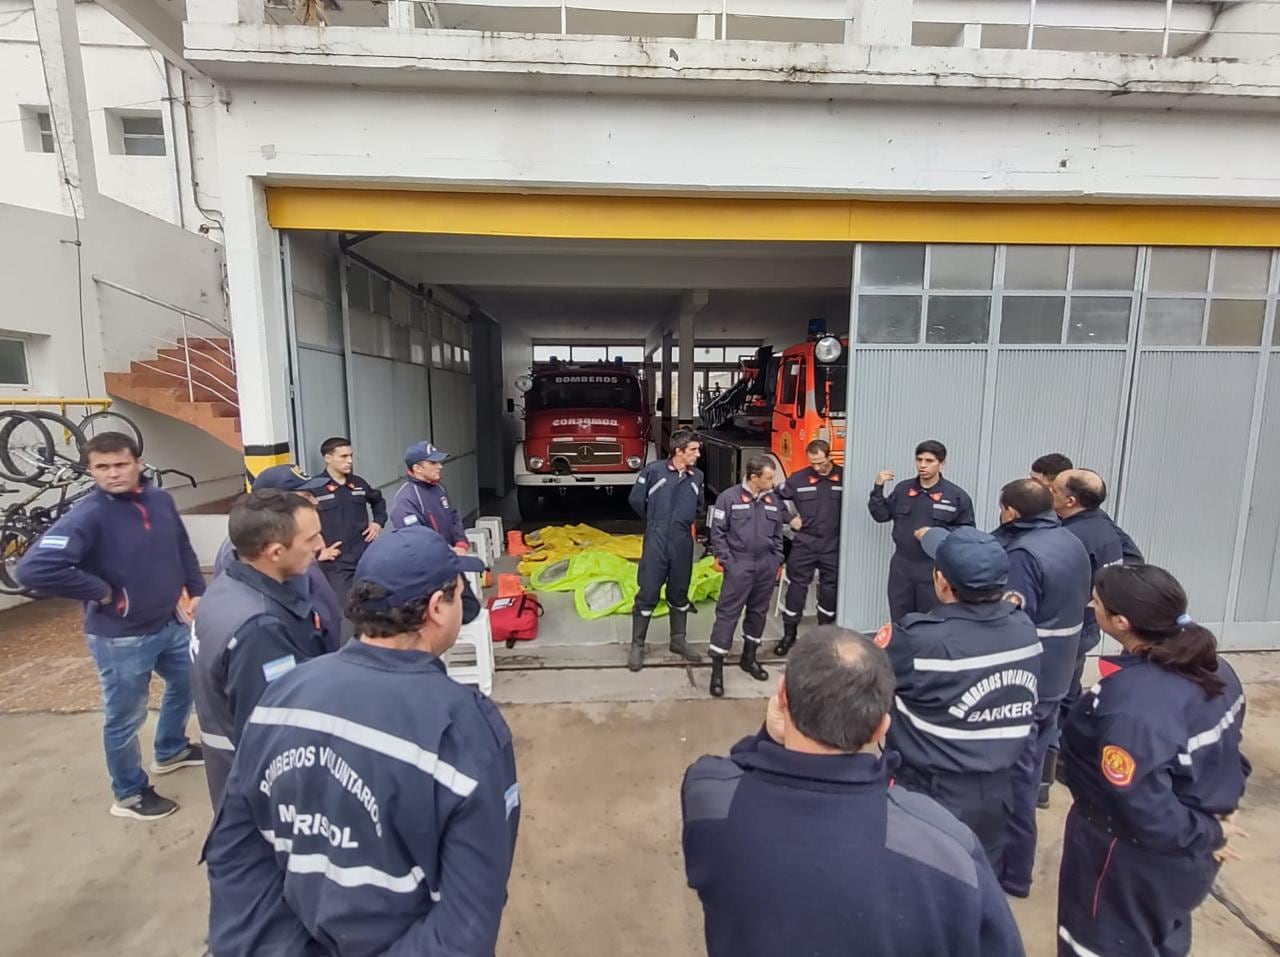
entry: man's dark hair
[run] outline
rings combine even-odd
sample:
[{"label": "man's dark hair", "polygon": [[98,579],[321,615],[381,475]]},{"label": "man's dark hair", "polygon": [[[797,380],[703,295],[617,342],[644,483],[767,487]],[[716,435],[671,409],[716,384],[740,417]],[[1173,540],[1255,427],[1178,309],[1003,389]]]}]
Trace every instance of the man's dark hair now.
[{"label": "man's dark hair", "polygon": [[335,436],[327,439],[321,444],[320,449],[322,456],[326,456],[338,449],[344,447],[350,447],[351,443],[350,439],[340,436]]},{"label": "man's dark hair", "polygon": [[767,456],[760,455],[749,458],[745,466],[745,474],[748,479],[760,476],[765,470],[774,468],[773,460]]},{"label": "man's dark hair", "polygon": [[85,443],[82,450],[83,462],[87,464],[91,453],[106,454],[112,454],[128,451],[135,460],[141,457],[141,451],[133,437],[120,432],[110,431],[96,434]]},{"label": "man's dark hair", "polygon": [[930,454],[937,458],[939,462],[945,462],[947,455],[947,451],[944,444],[936,440],[927,440],[918,444],[915,451],[916,456],[923,454]]},{"label": "man's dark hair", "polygon": [[688,445],[701,442],[695,432],[689,429],[678,429],[673,431],[670,437],[670,446],[673,451],[677,451],[685,449]]},{"label": "man's dark hair", "polygon": [[1012,508],[1025,517],[1041,514],[1053,510],[1053,496],[1049,489],[1034,479],[1027,478],[1010,481],[1000,491],[999,506]]},{"label": "man's dark hair", "polygon": [[895,688],[895,677],[886,653],[861,634],[831,625],[819,627],[801,636],[788,659],[785,680],[788,712],[797,730],[812,740],[847,753],[856,752],[867,745],[892,705]]},{"label": "man's dark hair", "polygon": [[1046,476],[1050,480],[1055,479],[1059,473],[1075,468],[1071,459],[1062,453],[1048,453],[1037,458],[1031,463],[1030,472]]},{"label": "man's dark hair", "polygon": [[830,445],[826,440],[816,439],[808,443],[805,452],[810,455],[820,453],[824,455],[830,455],[831,450]]},{"label": "man's dark hair", "polygon": [[314,503],[296,493],[274,488],[254,490],[236,502],[229,515],[229,537],[239,558],[251,560],[260,556],[267,547],[274,543],[289,545],[297,534],[296,512],[306,509],[315,509]]},{"label": "man's dark hair", "polygon": [[1107,494],[1106,485],[1101,476],[1091,470],[1085,469],[1076,469],[1064,482],[1065,490],[1086,510],[1100,508],[1106,500]]},{"label": "man's dark hair", "polygon": [[[355,583],[349,594],[345,614],[355,627],[356,634],[372,638],[385,638],[416,631],[421,625],[434,592],[425,596],[394,607],[373,609],[366,607],[366,603],[382,601],[389,594],[384,587],[375,583],[362,581]],[[456,580],[451,585],[439,590],[443,602],[450,603],[458,599],[460,588]]]}]

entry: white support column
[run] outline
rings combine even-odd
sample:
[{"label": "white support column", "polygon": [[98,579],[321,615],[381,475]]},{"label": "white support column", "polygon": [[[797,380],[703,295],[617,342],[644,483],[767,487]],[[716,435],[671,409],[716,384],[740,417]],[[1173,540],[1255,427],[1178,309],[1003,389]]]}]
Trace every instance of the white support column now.
[{"label": "white support column", "polygon": [[716,39],[717,35],[717,26],[716,22],[717,18],[715,14],[698,14],[696,21],[696,30],[695,37],[698,39]]},{"label": "white support column", "polygon": [[66,185],[72,213],[80,220],[85,216],[85,194],[96,195],[98,191],[81,56],[75,0],[34,0],[34,17],[38,43],[49,99],[51,123],[62,176]]},{"label": "white support column", "polygon": [[678,409],[676,409],[677,427],[683,427],[692,424],[694,413],[695,392],[694,375],[695,319],[708,302],[709,296],[707,290],[690,290],[682,294],[678,322],[678,334],[680,346],[678,369]]},{"label": "white support column", "polygon": [[281,256],[277,235],[267,222],[265,192],[259,184],[246,176],[230,182],[227,195],[225,251],[231,320],[234,340],[241,426],[247,468],[253,474],[268,465],[289,461],[290,413],[287,375],[288,357]]},{"label": "white support column", "polygon": [[977,49],[981,48],[982,29],[982,23],[972,23],[963,25],[960,46],[970,49]]},{"label": "white support column", "polygon": [[912,0],[849,0],[849,14],[851,21],[846,28],[846,42],[859,44],[903,47],[911,45],[912,20]]}]

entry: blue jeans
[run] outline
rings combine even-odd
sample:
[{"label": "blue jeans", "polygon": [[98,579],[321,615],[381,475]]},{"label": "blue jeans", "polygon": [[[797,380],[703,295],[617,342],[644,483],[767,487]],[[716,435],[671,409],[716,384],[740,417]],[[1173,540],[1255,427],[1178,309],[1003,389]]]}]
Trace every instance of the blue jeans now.
[{"label": "blue jeans", "polygon": [[1024,896],[1029,892],[1032,882],[1037,839],[1037,801],[1046,752],[1057,743],[1060,700],[1037,702],[1034,714],[1034,725],[1026,740],[1024,748],[1010,774],[1011,798],[1007,821],[1002,867],[995,868],[997,879],[1007,892]]},{"label": "blue jeans", "polygon": [[107,767],[115,799],[123,800],[139,793],[150,781],[142,768],[138,732],[146,718],[151,674],[156,671],[165,683],[155,741],[155,757],[160,763],[181,754],[189,745],[186,728],[192,705],[190,674],[189,626],[174,620],[156,633],[122,637],[86,636],[89,648],[98,670],[103,696],[104,721],[103,740]]}]

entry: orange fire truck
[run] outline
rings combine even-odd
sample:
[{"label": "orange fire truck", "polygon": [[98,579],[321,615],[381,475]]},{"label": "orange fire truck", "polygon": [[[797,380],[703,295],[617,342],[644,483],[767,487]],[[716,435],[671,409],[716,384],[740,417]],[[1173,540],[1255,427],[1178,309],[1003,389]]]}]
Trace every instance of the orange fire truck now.
[{"label": "orange fire truck", "polygon": [[830,443],[834,460],[843,465],[846,433],[846,407],[848,360],[847,339],[830,336],[818,325],[807,340],[775,353],[772,346],[761,347],[753,357],[742,360],[741,378],[725,391],[705,397],[700,409],[704,469],[708,494],[715,495],[741,480],[747,458],[765,453],[775,459],[779,480],[808,464],[805,449],[810,440],[823,439]]}]

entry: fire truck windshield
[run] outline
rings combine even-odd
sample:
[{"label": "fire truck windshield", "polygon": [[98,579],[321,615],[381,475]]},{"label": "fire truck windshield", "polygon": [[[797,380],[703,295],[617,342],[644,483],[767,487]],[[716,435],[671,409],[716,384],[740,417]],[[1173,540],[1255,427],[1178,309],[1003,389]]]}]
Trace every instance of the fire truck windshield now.
[{"label": "fire truck windshield", "polygon": [[617,410],[639,413],[642,409],[639,381],[630,376],[604,372],[584,371],[564,371],[535,376],[533,387],[526,396],[526,410],[533,411],[578,408],[595,408]]},{"label": "fire truck windshield", "polygon": [[[815,370],[815,392],[817,411],[822,417],[844,417],[846,412],[847,390],[847,361],[842,361],[834,365],[817,364]],[[830,411],[826,407],[828,392],[830,396]]]}]

